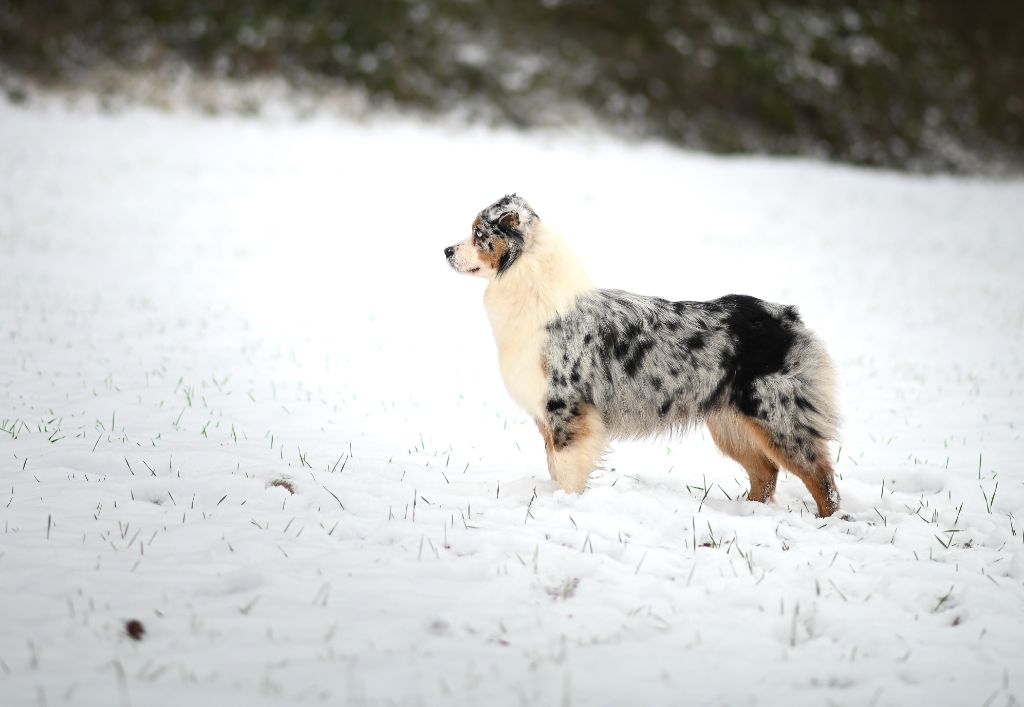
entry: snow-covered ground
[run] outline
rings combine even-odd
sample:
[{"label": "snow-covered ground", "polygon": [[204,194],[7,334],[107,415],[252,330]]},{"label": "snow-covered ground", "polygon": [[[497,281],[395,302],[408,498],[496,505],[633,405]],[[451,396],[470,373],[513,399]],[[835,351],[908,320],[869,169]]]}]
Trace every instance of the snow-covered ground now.
[{"label": "snow-covered ground", "polygon": [[[246,705],[295,703],[436,705],[1009,705],[1024,698],[1024,183],[908,176],[789,160],[711,157],[594,136],[487,132],[381,118],[363,124],[328,118],[215,118],[138,109],[115,115],[43,101],[27,108],[0,106],[0,696],[3,705]],[[553,490],[538,433],[503,391],[481,300],[482,283],[450,272],[441,249],[464,237],[478,209],[515,189],[579,248],[597,283],[683,300],[740,292],[799,305],[805,320],[828,342],[841,374],[843,442],[835,447],[845,518],[817,519],[803,484],[786,475],[771,506],[742,501],[747,478],[701,434],[619,445],[580,498]],[[129,619],[146,630],[138,642],[125,631]]]}]

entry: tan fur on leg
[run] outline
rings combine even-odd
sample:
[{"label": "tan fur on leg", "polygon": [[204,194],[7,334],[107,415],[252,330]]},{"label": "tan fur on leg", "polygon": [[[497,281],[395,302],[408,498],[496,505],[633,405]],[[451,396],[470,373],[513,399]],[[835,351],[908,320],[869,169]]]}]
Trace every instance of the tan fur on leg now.
[{"label": "tan fur on leg", "polygon": [[549,471],[559,487],[567,492],[580,493],[585,490],[587,481],[590,475],[599,465],[608,443],[609,436],[596,410],[589,408],[575,421],[571,442],[561,448],[552,448],[549,458]]},{"label": "tan fur on leg", "polygon": [[552,480],[557,481],[554,471],[552,456],[554,449],[552,434],[550,429],[542,421],[535,419],[535,422],[543,438],[546,454],[548,470]]},{"label": "tan fur on leg", "polygon": [[811,493],[817,505],[819,516],[824,518],[830,516],[838,509],[839,497],[834,481],[833,469],[828,459],[828,451],[823,442],[818,453],[818,460],[812,464],[796,459],[788,455],[773,443],[769,435],[758,422],[750,418],[743,418],[743,423],[750,432],[751,438],[757,441],[763,453],[777,464],[784,467],[800,478]]},{"label": "tan fur on leg", "polygon": [[737,462],[747,471],[750,482],[750,488],[747,498],[752,501],[766,502],[772,499],[775,491],[778,470],[778,466],[761,451],[760,445],[756,439],[752,439],[749,431],[737,415],[730,413],[722,413],[706,420],[713,440],[723,453]]}]

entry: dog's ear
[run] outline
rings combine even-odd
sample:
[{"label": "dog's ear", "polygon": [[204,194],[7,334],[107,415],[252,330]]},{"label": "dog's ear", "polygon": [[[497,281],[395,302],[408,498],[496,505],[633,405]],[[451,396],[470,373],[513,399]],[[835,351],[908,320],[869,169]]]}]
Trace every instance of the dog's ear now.
[{"label": "dog's ear", "polygon": [[518,211],[509,211],[501,216],[498,220],[498,224],[500,228],[508,232],[517,232],[520,224]]}]

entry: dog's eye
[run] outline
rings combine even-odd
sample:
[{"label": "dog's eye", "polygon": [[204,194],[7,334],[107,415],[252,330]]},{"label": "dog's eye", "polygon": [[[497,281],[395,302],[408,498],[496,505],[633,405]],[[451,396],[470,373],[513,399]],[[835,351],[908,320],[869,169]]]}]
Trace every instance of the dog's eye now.
[{"label": "dog's eye", "polygon": [[474,240],[478,240],[482,239],[483,236],[482,232],[478,229],[476,229],[473,234]]}]

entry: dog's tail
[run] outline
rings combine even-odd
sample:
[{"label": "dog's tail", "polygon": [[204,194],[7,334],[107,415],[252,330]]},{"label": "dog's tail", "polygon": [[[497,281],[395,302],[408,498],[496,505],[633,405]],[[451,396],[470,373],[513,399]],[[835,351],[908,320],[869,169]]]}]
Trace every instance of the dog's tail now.
[{"label": "dog's tail", "polygon": [[789,325],[793,338],[783,369],[755,382],[758,397],[767,403],[765,425],[775,444],[793,457],[814,464],[827,452],[827,442],[838,439],[840,420],[835,392],[836,375],[832,361],[823,344],[801,321],[793,309]]}]

